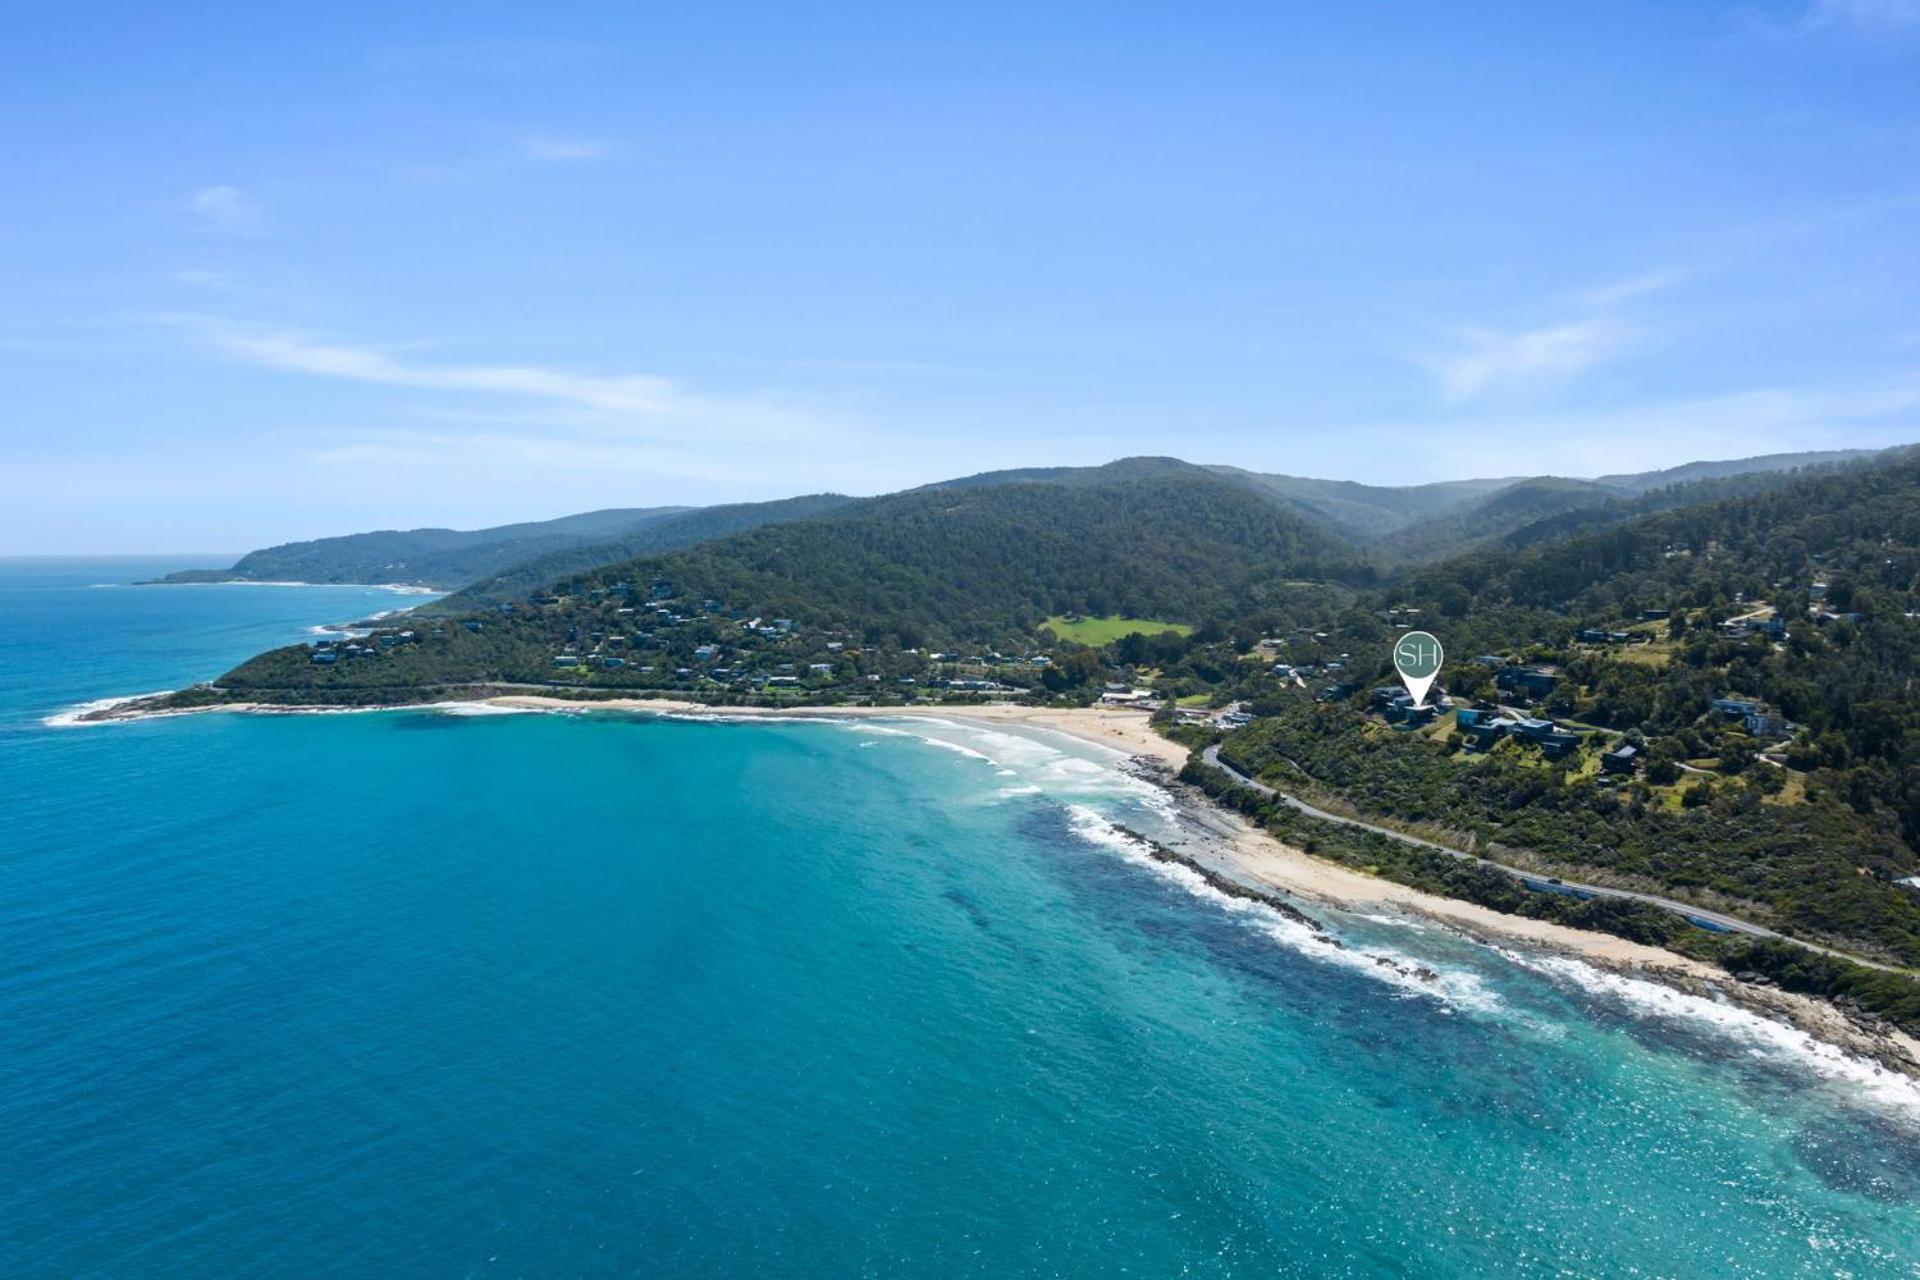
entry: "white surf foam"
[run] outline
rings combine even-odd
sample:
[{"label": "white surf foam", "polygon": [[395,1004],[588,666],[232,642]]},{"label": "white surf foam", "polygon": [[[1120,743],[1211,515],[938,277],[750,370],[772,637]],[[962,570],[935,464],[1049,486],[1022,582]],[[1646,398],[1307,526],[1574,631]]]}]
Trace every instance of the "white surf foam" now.
[{"label": "white surf foam", "polygon": [[445,715],[466,718],[539,714],[544,712],[545,708],[498,705],[482,702],[468,701],[464,702],[447,702],[428,704],[424,709]]},{"label": "white surf foam", "polygon": [[99,722],[88,720],[84,717],[142,699],[156,697],[173,691],[158,690],[150,692],[116,696],[83,702],[44,717],[41,722],[44,726],[56,728],[87,726]]},{"label": "white surf foam", "polygon": [[[1153,858],[1143,843],[1088,806],[1069,805],[1074,832],[1091,843],[1113,851],[1197,897],[1232,914],[1270,940],[1307,957],[1361,974],[1394,989],[1405,998],[1430,998],[1453,1010],[1491,1013],[1502,1009],[1502,1003],[1478,975],[1462,970],[1445,970],[1393,951],[1336,945],[1332,938],[1255,900],[1222,892],[1190,867]],[[1438,975],[1430,980],[1419,976],[1420,968]]]},{"label": "white surf foam", "polygon": [[1637,1017],[1685,1023],[1711,1032],[1763,1060],[1808,1071],[1848,1087],[1865,1097],[1920,1121],[1920,1082],[1853,1054],[1796,1027],[1733,1004],[1685,992],[1661,983],[1604,970],[1571,957],[1530,953],[1497,948],[1513,962],[1545,974],[1588,995],[1598,997]]}]

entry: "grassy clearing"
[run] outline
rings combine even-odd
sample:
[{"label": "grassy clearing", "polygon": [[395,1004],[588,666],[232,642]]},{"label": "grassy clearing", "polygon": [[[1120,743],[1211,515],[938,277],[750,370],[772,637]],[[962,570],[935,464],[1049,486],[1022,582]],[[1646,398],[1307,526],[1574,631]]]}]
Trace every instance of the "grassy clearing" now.
[{"label": "grassy clearing", "polygon": [[[1786,785],[1780,792],[1763,797],[1763,803],[1785,806],[1807,803],[1807,794],[1805,776],[1795,771],[1785,770]],[[1768,768],[1774,767],[1762,764],[1756,768]]]},{"label": "grassy clearing", "polygon": [[1130,634],[1154,635],[1167,631],[1174,631],[1184,636],[1191,633],[1192,627],[1183,623],[1115,616],[1067,618],[1056,616],[1047,619],[1043,625],[1062,639],[1096,647],[1108,644]]}]

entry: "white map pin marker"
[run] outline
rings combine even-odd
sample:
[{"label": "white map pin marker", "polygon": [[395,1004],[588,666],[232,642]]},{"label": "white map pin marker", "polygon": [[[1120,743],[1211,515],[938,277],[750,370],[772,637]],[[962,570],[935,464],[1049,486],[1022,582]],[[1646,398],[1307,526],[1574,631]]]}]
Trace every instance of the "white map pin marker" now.
[{"label": "white map pin marker", "polygon": [[1443,651],[1440,642],[1430,634],[1420,630],[1403,635],[1396,643],[1392,652],[1395,668],[1412,697],[1416,707],[1425,706],[1425,699],[1442,665]]}]

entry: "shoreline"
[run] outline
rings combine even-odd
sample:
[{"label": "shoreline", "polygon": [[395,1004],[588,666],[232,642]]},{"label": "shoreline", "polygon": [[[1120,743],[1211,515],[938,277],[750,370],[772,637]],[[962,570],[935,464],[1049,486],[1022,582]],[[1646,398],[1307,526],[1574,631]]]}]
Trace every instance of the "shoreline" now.
[{"label": "shoreline", "polygon": [[340,587],[360,587],[371,590],[381,590],[403,595],[448,595],[452,590],[418,584],[400,583],[354,583],[350,582],[320,583],[295,580],[275,580],[236,578],[224,578],[199,581],[169,581],[158,579],[128,583],[99,584],[109,586],[157,587],[195,587],[248,586],[286,588]]},{"label": "shoreline", "polygon": [[507,694],[380,707],[337,707],[234,703],[154,711],[120,709],[156,696],[151,694],[93,701],[46,719],[47,725],[74,726],[225,711],[255,714],[332,714],[484,705],[506,711],[586,713],[608,711],[721,720],[933,719],[1003,729],[1014,727],[1058,734],[1122,755],[1142,778],[1168,792],[1189,824],[1204,834],[1198,848],[1165,851],[1204,877],[1228,880],[1281,907],[1290,897],[1348,912],[1373,907],[1420,917],[1479,945],[1500,950],[1502,942],[1583,962],[1605,973],[1648,981],[1692,996],[1733,1005],[1910,1079],[1920,1079],[1920,1040],[1894,1028],[1864,1026],[1828,1000],[1748,982],[1701,960],[1607,934],[1505,913],[1373,876],[1289,846],[1176,778],[1190,752],[1153,731],[1144,712],[1121,708],[1055,708],[1003,703],[961,705],[761,707],[719,706],[673,698],[616,698],[585,701],[540,694]]}]

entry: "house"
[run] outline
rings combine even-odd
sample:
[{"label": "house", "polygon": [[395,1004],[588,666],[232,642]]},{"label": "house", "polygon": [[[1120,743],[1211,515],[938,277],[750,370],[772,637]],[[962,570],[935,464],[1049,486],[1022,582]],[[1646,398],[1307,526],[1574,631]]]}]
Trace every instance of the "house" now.
[{"label": "house", "polygon": [[812,675],[831,675],[835,669],[831,663],[820,662],[808,664],[808,672]]},{"label": "house", "polygon": [[1624,744],[1616,749],[1602,753],[1601,766],[1606,773],[1625,774],[1633,774],[1638,766],[1638,749],[1630,744]]},{"label": "house", "polygon": [[774,676],[766,679],[766,686],[771,687],[791,687],[799,685],[800,681],[798,677],[792,676]]},{"label": "house", "polygon": [[1582,735],[1556,727],[1538,738],[1537,742],[1545,758],[1551,760],[1557,760],[1578,748]]},{"label": "house", "polygon": [[1536,698],[1545,697],[1552,693],[1557,685],[1559,677],[1558,672],[1538,667],[1508,667],[1500,670],[1496,677],[1496,686],[1503,690]]},{"label": "house", "polygon": [[1439,708],[1432,704],[1415,706],[1410,695],[1404,693],[1387,706],[1384,715],[1388,722],[1410,728],[1416,728],[1432,723],[1437,717]]},{"label": "house", "polygon": [[1585,628],[1577,632],[1577,640],[1583,643],[1596,644],[1606,643],[1609,639],[1609,633],[1604,630],[1596,628]]},{"label": "house", "polygon": [[310,663],[318,665],[332,665],[338,662],[339,654],[330,649],[317,649],[310,655]]},{"label": "house", "polygon": [[1509,659],[1500,655],[1480,655],[1474,660],[1477,664],[1495,669],[1506,668],[1509,664]]},{"label": "house", "polygon": [[[1472,713],[1471,719],[1460,723],[1470,747],[1476,750],[1487,750],[1511,732],[1516,724],[1514,719],[1500,714],[1477,711]],[[1456,712],[1456,718],[1468,712],[1467,708]]]},{"label": "house", "polygon": [[1788,731],[1787,723],[1783,717],[1770,713],[1758,712],[1743,716],[1743,727],[1748,734],[1757,738],[1785,737]]},{"label": "house", "polygon": [[468,619],[462,625],[467,631],[477,633],[483,631],[484,627],[481,621],[474,619]]},{"label": "house", "polygon": [[1742,718],[1759,714],[1763,708],[1758,701],[1732,697],[1724,697],[1711,700],[1711,710],[1727,716]]},{"label": "house", "polygon": [[573,667],[581,664],[581,659],[578,655],[567,653],[554,656],[553,665],[557,667]]},{"label": "house", "polygon": [[1663,608],[1650,608],[1640,610],[1637,617],[1642,621],[1665,621],[1671,617],[1671,610]]}]

